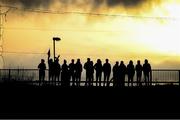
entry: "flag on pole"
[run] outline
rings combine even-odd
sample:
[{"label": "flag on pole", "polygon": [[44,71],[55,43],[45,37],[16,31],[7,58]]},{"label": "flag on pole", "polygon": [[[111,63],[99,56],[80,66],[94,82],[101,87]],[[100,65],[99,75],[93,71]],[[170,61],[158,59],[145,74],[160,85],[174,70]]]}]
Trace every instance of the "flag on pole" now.
[{"label": "flag on pole", "polygon": [[49,48],[47,55],[48,53],[48,57],[50,57],[50,50]]}]

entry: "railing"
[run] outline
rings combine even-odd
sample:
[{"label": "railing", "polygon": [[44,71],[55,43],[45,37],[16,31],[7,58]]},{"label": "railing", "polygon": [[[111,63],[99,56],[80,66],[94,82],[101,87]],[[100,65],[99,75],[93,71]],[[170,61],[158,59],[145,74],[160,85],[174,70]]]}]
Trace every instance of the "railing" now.
[{"label": "railing", "polygon": [[[27,82],[35,84],[35,85],[38,84],[39,80],[39,73],[38,69],[0,69],[0,80],[1,84],[3,82]],[[153,70],[152,71],[152,85],[164,85],[168,84],[175,85],[179,85],[180,79],[180,70],[176,70],[162,69],[155,69]],[[84,86],[85,82],[85,71],[83,71],[82,75],[81,86]],[[46,70],[45,75],[45,82],[47,83],[49,82],[48,77],[48,70]],[[134,81],[133,83],[135,87],[136,85],[136,73],[134,77]],[[95,78],[94,79],[93,84],[95,87],[96,83]],[[127,75],[125,80],[126,84],[125,85],[127,86]],[[144,78],[142,74],[142,82],[144,82]],[[111,87],[113,84],[111,80],[110,85]],[[109,78],[112,78],[112,74],[111,72],[111,77]],[[104,78],[103,79],[103,74],[102,77],[102,82]],[[72,86],[72,82],[71,80],[71,84]],[[58,85],[60,84],[56,84],[54,85]],[[58,83],[58,81],[55,82]]]}]

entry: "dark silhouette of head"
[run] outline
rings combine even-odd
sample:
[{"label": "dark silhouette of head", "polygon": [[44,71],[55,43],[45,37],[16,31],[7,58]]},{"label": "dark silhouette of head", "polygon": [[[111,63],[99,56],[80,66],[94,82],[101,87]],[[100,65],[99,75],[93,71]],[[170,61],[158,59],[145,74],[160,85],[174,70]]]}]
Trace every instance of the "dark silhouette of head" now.
[{"label": "dark silhouette of head", "polygon": [[102,63],[101,59],[100,61],[99,61],[101,65]]},{"label": "dark silhouette of head", "polygon": [[80,63],[80,59],[77,59],[77,63]]},{"label": "dark silhouette of head", "polygon": [[74,59],[72,59],[71,62],[74,63]]},{"label": "dark silhouette of head", "polygon": [[148,64],[148,60],[146,58],[145,60],[145,64]]},{"label": "dark silhouette of head", "polygon": [[97,63],[101,63],[101,60],[99,59],[98,58]]},{"label": "dark silhouette of head", "polygon": [[108,59],[105,60],[107,64],[109,61]]},{"label": "dark silhouette of head", "polygon": [[87,61],[90,62],[90,58],[87,58]]},{"label": "dark silhouette of head", "polygon": [[68,61],[64,60],[64,64],[67,64],[67,62]]},{"label": "dark silhouette of head", "polygon": [[55,63],[58,63],[59,61],[59,59],[57,57],[55,60]]},{"label": "dark silhouette of head", "polygon": [[124,61],[120,61],[122,62],[119,64],[123,65],[124,63]]},{"label": "dark silhouette of head", "polygon": [[119,63],[120,62],[116,61],[116,65],[119,65]]},{"label": "dark silhouette of head", "polygon": [[41,59],[41,63],[45,63],[45,60],[43,59]]},{"label": "dark silhouette of head", "polygon": [[129,63],[131,66],[133,63],[133,61],[131,59]]},{"label": "dark silhouette of head", "polygon": [[140,60],[139,61],[138,59],[137,64],[140,65]]},{"label": "dark silhouette of head", "polygon": [[53,61],[53,59],[48,60],[52,63]]}]

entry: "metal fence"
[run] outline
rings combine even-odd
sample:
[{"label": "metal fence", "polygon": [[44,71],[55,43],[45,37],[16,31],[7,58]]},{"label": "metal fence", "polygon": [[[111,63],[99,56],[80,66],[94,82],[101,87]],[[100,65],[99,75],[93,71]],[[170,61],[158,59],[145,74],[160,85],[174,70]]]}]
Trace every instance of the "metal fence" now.
[{"label": "metal fence", "polygon": [[[25,82],[38,83],[39,81],[39,73],[38,69],[0,69],[0,82],[7,82],[11,81],[18,82]],[[176,70],[162,69],[155,69],[153,70],[152,71],[152,85],[164,85],[168,84],[175,85],[179,85],[180,77],[180,70]],[[81,86],[84,86],[85,82],[85,71],[83,71],[82,75]],[[45,79],[46,82],[49,82],[48,77],[48,70],[46,70]],[[134,80],[134,85],[136,85],[136,75],[135,73]],[[126,84],[124,85],[127,85],[127,75],[125,80]],[[142,82],[144,81],[144,77],[142,74]],[[93,85],[95,85],[95,82],[97,81],[94,81]],[[112,82],[111,81],[110,86],[112,86]],[[104,78],[103,79],[103,74],[102,77],[102,82]],[[111,74],[111,79],[112,77],[112,72]]]}]

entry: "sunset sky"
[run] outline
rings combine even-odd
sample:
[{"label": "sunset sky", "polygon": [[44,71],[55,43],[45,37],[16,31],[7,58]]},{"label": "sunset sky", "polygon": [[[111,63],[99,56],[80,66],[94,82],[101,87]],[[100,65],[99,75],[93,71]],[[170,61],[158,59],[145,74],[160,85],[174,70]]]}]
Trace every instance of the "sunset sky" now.
[{"label": "sunset sky", "polygon": [[[52,38],[55,36],[61,37],[61,41],[56,43],[57,56],[59,53],[61,56],[60,62],[62,63],[63,59],[67,59],[68,63],[72,58],[76,59],[81,58],[83,62],[89,57],[95,61],[99,58],[103,60],[108,57],[113,65],[117,61],[125,60],[126,65],[131,58],[135,63],[139,59],[144,63],[144,59],[148,59],[152,65],[153,68],[167,68],[176,69],[180,68],[180,0],[0,0],[1,4],[16,7],[19,9],[11,9],[6,17],[7,22],[4,22],[4,49],[5,53],[3,54],[5,61],[5,67],[8,68],[37,68],[37,64],[39,63],[41,58],[47,60],[47,54],[11,54],[5,52],[17,52],[40,53],[46,53],[50,47],[52,53]],[[85,14],[76,14],[71,13],[59,14],[32,12],[27,10],[61,12],[63,12],[94,13],[100,14],[101,15]],[[2,10],[8,10],[5,6]]]}]

